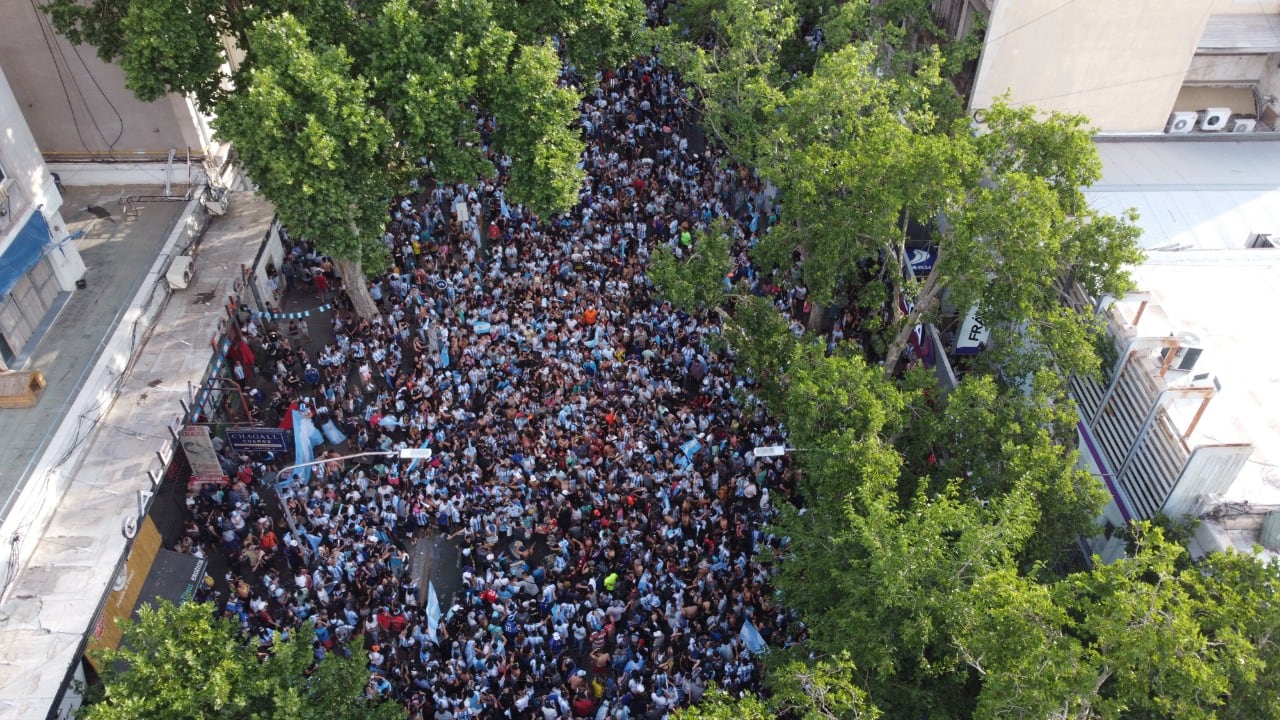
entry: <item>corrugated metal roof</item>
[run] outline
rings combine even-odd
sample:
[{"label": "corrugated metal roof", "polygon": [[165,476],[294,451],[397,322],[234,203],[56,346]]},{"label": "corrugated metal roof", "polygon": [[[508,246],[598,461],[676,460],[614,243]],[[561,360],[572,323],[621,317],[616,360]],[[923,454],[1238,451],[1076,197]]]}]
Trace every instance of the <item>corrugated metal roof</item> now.
[{"label": "corrugated metal roof", "polygon": [[1229,15],[1214,15],[1209,18],[1197,48],[1197,52],[1217,54],[1244,53],[1263,53],[1280,52],[1280,16],[1268,14],[1231,14]]},{"label": "corrugated metal roof", "polygon": [[1264,190],[1240,190],[1212,192],[1149,187],[1140,190],[1120,192],[1087,192],[1087,196],[1094,207],[1116,215],[1129,207],[1137,209],[1140,216],[1138,223],[1143,230],[1141,246],[1149,250],[1244,250],[1254,233],[1267,233],[1280,240],[1280,189]]},{"label": "corrugated metal roof", "polygon": [[1152,142],[1104,142],[1097,145],[1103,164],[1103,179],[1085,192],[1093,206],[1114,214],[1131,207],[1138,209],[1144,249],[1175,248],[1186,250],[1244,250],[1253,233],[1269,233],[1280,239],[1280,142]]}]

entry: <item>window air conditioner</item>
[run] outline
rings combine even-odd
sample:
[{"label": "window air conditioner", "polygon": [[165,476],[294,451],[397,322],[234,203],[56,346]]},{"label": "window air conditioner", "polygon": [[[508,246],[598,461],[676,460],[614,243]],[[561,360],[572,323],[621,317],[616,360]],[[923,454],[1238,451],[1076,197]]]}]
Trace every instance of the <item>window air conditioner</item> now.
[{"label": "window air conditioner", "polygon": [[185,289],[190,284],[194,271],[194,261],[192,257],[188,255],[180,255],[173,260],[166,275],[166,279],[171,289]]}]

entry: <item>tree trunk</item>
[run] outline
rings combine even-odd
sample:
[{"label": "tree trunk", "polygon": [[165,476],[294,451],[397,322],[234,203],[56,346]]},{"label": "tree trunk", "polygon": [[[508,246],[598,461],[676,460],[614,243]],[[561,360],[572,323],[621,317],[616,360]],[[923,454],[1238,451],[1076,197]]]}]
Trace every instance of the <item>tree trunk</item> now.
[{"label": "tree trunk", "polygon": [[[891,378],[894,373],[916,324],[936,307],[940,299],[941,291],[936,281],[936,272],[931,272],[924,284],[916,303],[905,317],[895,337],[887,349],[884,364],[886,376]],[[895,315],[898,307],[896,297],[894,303]]]},{"label": "tree trunk", "polygon": [[810,300],[810,311],[807,320],[807,326],[809,330],[816,333],[820,333],[826,331],[825,322],[826,305]]},{"label": "tree trunk", "polygon": [[915,323],[911,321],[916,313],[909,314],[905,323],[887,349],[884,363],[885,377],[892,377],[908,342],[910,335],[914,330]]},{"label": "tree trunk", "polygon": [[355,311],[361,318],[372,318],[378,316],[380,312],[368,289],[368,285],[360,262],[338,258],[334,258],[336,268],[343,279],[343,287],[351,300]]}]

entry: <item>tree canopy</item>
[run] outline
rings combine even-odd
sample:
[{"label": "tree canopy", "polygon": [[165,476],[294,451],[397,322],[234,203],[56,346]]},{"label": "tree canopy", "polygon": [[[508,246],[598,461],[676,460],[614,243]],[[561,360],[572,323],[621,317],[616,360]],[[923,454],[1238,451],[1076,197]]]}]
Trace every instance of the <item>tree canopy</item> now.
[{"label": "tree canopy", "polygon": [[[988,359],[1018,377],[1053,362],[1069,373],[1095,370],[1090,338],[1097,331],[1091,313],[1063,305],[1063,294],[1077,284],[1096,296],[1125,292],[1129,285],[1125,267],[1139,259],[1133,217],[1099,214],[1086,204],[1082,190],[1100,177],[1101,167],[1085,119],[997,101],[974,120],[959,114],[955,90],[947,79],[956,58],[933,45],[899,52],[909,41],[895,29],[922,15],[928,3],[838,3],[817,22],[797,19],[792,3],[769,0],[720,0],[711,3],[710,25],[696,27],[714,40],[704,45],[676,44],[673,53],[687,68],[708,127],[736,159],[746,163],[776,188],[782,205],[778,223],[752,240],[754,259],[764,268],[788,272],[799,249],[798,278],[817,305],[844,304],[868,279],[888,288],[891,294],[867,294],[867,312],[889,311],[892,321],[877,353],[894,373],[910,334],[920,322],[938,318],[944,302],[961,313],[972,307],[994,332]],[[917,279],[907,260],[911,225],[924,226],[938,258],[926,276]],[[799,27],[807,27],[810,39],[824,27],[831,32],[804,64],[787,57],[786,48]]]},{"label": "tree canopy", "polygon": [[249,4],[203,0],[53,0],[46,6],[56,27],[74,42],[92,44],[104,60],[121,62],[128,87],[144,101],[170,92],[189,93],[214,117],[217,134],[234,145],[251,178],[278,209],[284,223],[339,260],[345,273],[386,267],[388,257],[380,242],[388,197],[407,190],[407,178],[428,163],[440,183],[470,182],[493,175],[495,158],[512,159],[507,197],[541,214],[562,210],[574,203],[584,173],[576,166],[583,146],[572,126],[581,85],[565,80],[563,62],[585,74],[626,60],[644,45],[644,9],[641,0],[567,0],[547,3],[522,0],[380,0],[368,3],[278,0]]},{"label": "tree canopy", "polygon": [[195,603],[174,604],[163,600],[139,609],[137,619],[121,622],[123,638],[119,649],[103,651],[97,660],[104,670],[101,695],[82,707],[77,716],[83,720],[180,720],[317,718],[323,720],[397,720],[405,715],[399,704],[368,698],[365,692],[370,675],[363,657],[330,654],[317,663],[313,655],[312,633],[307,625],[286,640],[277,635],[268,654],[260,659],[259,647],[239,635],[238,625],[229,618],[216,618],[211,604]]},{"label": "tree canopy", "polygon": [[[1042,389],[1001,388],[991,376],[972,375],[945,397],[917,373],[895,382],[846,347],[833,352],[783,331],[785,353],[772,370],[780,392],[767,393],[769,409],[787,429],[790,458],[766,461],[793,463],[800,478],[800,507],[786,506],[770,531],[787,540],[773,556],[780,599],[808,627],[807,643],[768,665],[765,701],[716,699],[690,717],[756,717],[767,711],[783,717],[937,716],[953,718],[1268,717],[1276,713],[1273,674],[1280,664],[1272,632],[1280,587],[1280,569],[1249,555],[1226,552],[1193,564],[1186,549],[1155,526],[1136,524],[1131,554],[1109,565],[1081,563],[1075,541],[1098,532],[1092,525],[1104,497],[1096,479],[1077,468],[1075,454],[1058,434],[1068,409],[1046,399]],[[835,691],[816,682],[848,682],[850,705],[831,711]]]},{"label": "tree canopy", "polygon": [[[1063,295],[1076,284],[1095,297],[1127,288],[1126,266],[1139,259],[1132,216],[1105,216],[1089,209],[1082,192],[1101,172],[1085,119],[998,102],[973,119],[954,112],[945,54],[895,34],[929,3],[844,3],[818,11],[802,2],[707,0],[684,5],[710,8],[677,45],[712,134],[777,190],[781,218],[770,232],[751,237],[743,224],[713,226],[686,248],[658,251],[650,275],[662,294],[694,312],[717,313],[725,341],[752,391],[787,430],[788,458],[799,478],[800,504],[785,508],[770,531],[786,539],[774,558],[780,599],[809,629],[803,653],[769,665],[767,687],[811,689],[797,706],[717,696],[691,717],[847,717],[1048,718],[1273,716],[1275,692],[1262,669],[1276,670],[1275,642],[1259,628],[1270,619],[1280,570],[1251,556],[1229,553],[1192,563],[1185,549],[1154,526],[1135,524],[1130,555],[1106,567],[1081,555],[1077,540],[1093,535],[1105,495],[1097,479],[1077,467],[1074,408],[1063,390],[1065,374],[1094,368],[1092,318],[1065,305]],[[897,371],[895,360],[914,324],[937,317],[944,301],[958,311],[974,306],[996,332],[985,362],[947,392],[924,370]],[[877,349],[818,338],[787,321],[770,293],[755,291],[738,270],[743,246],[761,271],[807,287],[813,300],[894,312],[889,342]],[[914,278],[906,260],[909,224],[926,225],[939,259],[926,277]],[[860,693],[856,706],[830,709],[816,677],[847,679]],[[789,32],[816,36],[815,12],[831,35],[800,63]],[[763,18],[773,18],[779,36],[761,30]]]}]

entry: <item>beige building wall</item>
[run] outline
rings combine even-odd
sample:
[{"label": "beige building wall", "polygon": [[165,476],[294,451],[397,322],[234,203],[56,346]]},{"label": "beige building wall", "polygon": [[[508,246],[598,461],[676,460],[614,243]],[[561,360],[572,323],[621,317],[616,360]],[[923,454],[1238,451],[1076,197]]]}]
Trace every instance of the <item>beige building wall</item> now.
[{"label": "beige building wall", "polygon": [[124,86],[123,72],[118,66],[101,62],[92,46],[75,46],[54,31],[46,16],[36,10],[39,3],[11,0],[0,9],[0,62],[40,149],[48,155],[82,155],[123,158],[138,153],[152,153],[162,157],[171,148],[198,153],[205,144],[188,101],[175,95],[149,103],[139,101]]},{"label": "beige building wall", "polygon": [[1255,14],[1275,14],[1280,13],[1280,0],[1215,0],[1212,4],[1212,11],[1213,15],[1226,14],[1238,14],[1242,15]]},{"label": "beige building wall", "polygon": [[1114,133],[1162,131],[1182,85],[1204,27],[1215,3],[1210,0],[997,0],[990,17],[971,101],[974,110],[985,107],[1007,91],[1015,104],[1032,104],[1042,109],[1085,114],[1099,131]]}]

